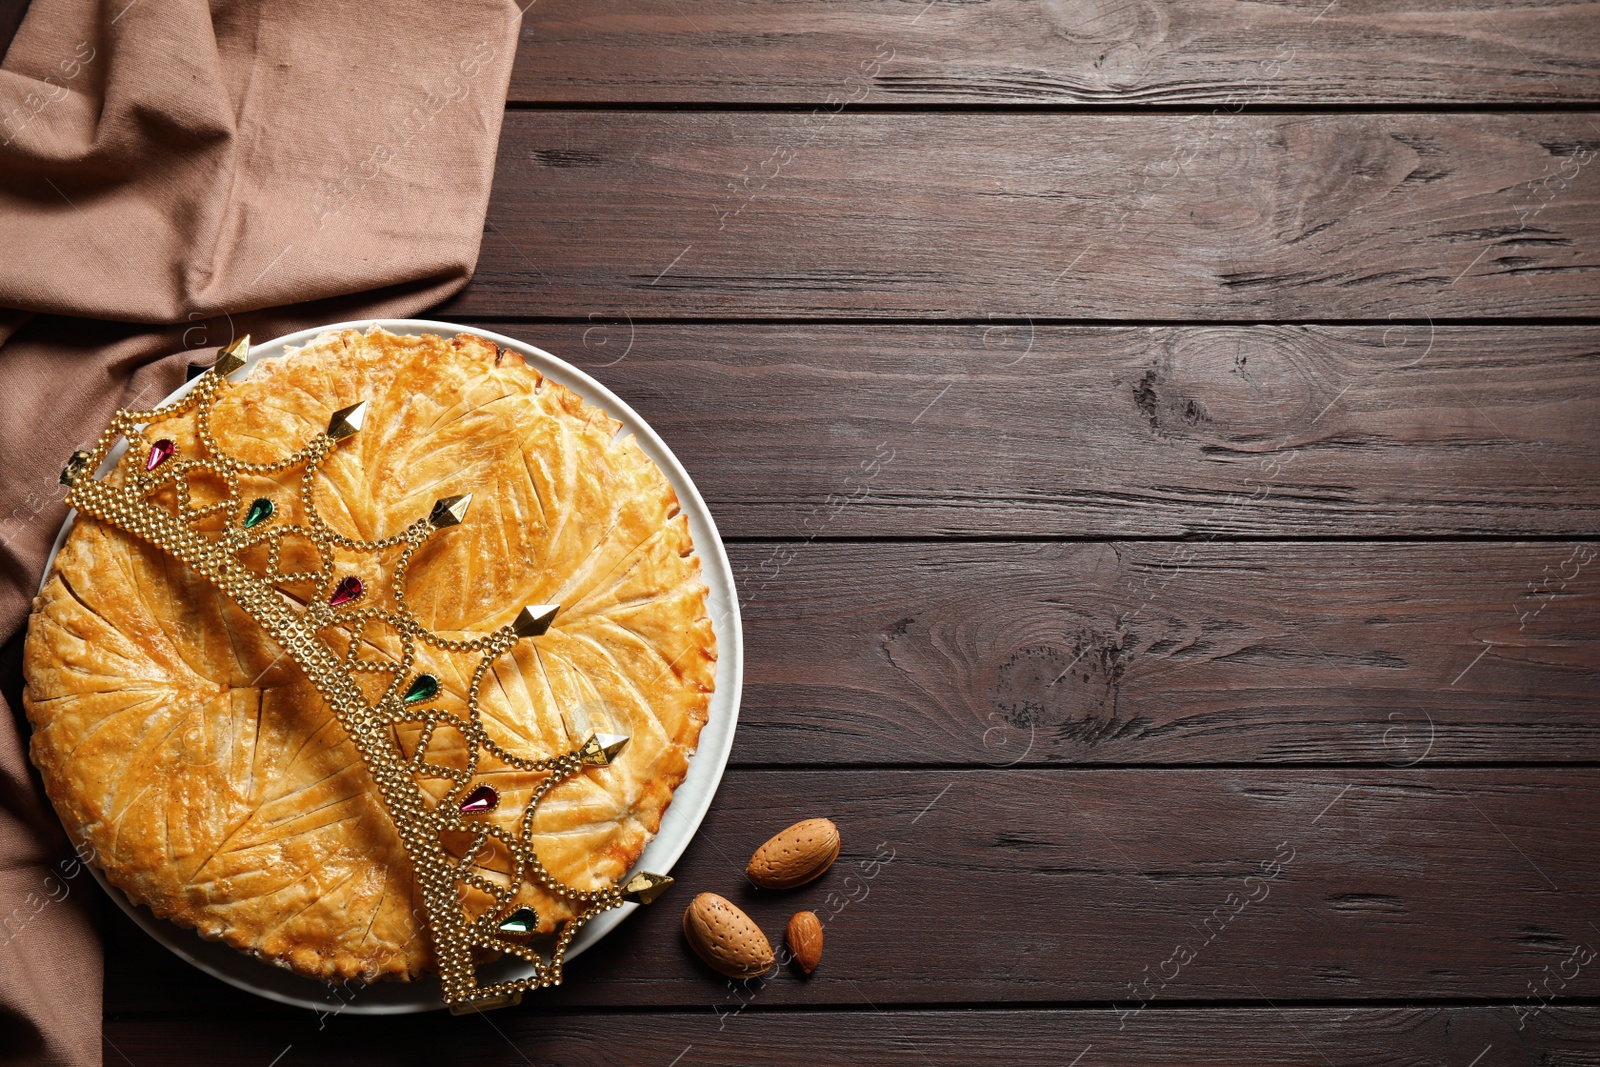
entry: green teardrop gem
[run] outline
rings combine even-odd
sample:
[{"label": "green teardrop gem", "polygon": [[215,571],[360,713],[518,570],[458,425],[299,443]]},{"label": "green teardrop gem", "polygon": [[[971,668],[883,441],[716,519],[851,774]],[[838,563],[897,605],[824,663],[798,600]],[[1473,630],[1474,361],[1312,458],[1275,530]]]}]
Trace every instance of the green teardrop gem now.
[{"label": "green teardrop gem", "polygon": [[538,922],[537,913],[529,907],[521,907],[500,922],[497,929],[499,933],[512,936],[524,936],[530,934],[536,929]]},{"label": "green teardrop gem", "polygon": [[251,504],[244,521],[244,528],[249,529],[265,521],[273,515],[275,508],[273,501],[267,498],[257,498]]},{"label": "green teardrop gem", "polygon": [[432,699],[439,691],[439,682],[433,675],[425,673],[417,676],[408,689],[403,698],[404,703],[411,704]]}]

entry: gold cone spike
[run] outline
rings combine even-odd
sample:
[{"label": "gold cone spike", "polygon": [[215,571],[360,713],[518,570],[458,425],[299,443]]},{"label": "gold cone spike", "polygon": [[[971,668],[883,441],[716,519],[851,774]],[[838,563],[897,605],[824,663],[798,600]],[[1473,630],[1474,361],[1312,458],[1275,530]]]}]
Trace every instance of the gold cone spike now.
[{"label": "gold cone spike", "polygon": [[225,377],[244,367],[250,350],[251,338],[248,334],[220,350],[216,360],[211,369],[219,376]]},{"label": "gold cone spike", "polygon": [[546,633],[560,608],[559,603],[549,605],[532,605],[523,607],[512,623],[513,631],[519,638],[538,637]]},{"label": "gold cone spike", "polygon": [[674,880],[670,876],[660,875],[645,871],[638,871],[620,886],[624,900],[645,904],[650,904],[672,886]]},{"label": "gold cone spike", "polygon": [[69,459],[63,469],[59,479],[61,484],[69,487],[73,485],[76,478],[88,469],[93,457],[88,451],[76,450]]},{"label": "gold cone spike", "polygon": [[605,767],[612,763],[629,740],[629,735],[603,733],[590,735],[579,749],[580,759],[585,766]]},{"label": "gold cone spike", "polygon": [[361,430],[368,404],[366,400],[335,411],[330,418],[327,435],[337,441],[354,434]]},{"label": "gold cone spike", "polygon": [[472,493],[462,495],[452,496],[441,498],[435,502],[429,517],[430,524],[438,530],[462,523],[472,498]]}]

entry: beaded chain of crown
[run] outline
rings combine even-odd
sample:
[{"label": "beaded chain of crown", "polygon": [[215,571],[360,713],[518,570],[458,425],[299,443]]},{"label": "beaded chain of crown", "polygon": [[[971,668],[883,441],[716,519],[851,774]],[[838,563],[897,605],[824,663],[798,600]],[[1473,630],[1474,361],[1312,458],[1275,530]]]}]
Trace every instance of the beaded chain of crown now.
[{"label": "beaded chain of crown", "polygon": [[[210,425],[213,405],[248,359],[249,336],[225,348],[183,398],[150,411],[119,410],[91,450],[75,452],[61,474],[70,506],[140,537],[183,562],[231,598],[294,660],[324,697],[362,756],[404,847],[423,897],[445,1003],[456,1013],[518,1003],[524,990],[560,984],[564,954],[578,931],[593,917],[626,901],[650,903],[672,883],[669,877],[639,871],[617,884],[586,890],[562,883],[543,867],[530,840],[535,808],[551,787],[591,767],[606,766],[628,741],[625,735],[591,734],[577,750],[536,758],[510,751],[489,737],[479,719],[478,688],[496,660],[518,642],[545,634],[561,606],[525,605],[514,621],[488,634],[461,640],[445,639],[422,626],[405,602],[405,580],[412,556],[433,534],[464,521],[471,495],[444,497],[425,515],[389,538],[364,542],[337,533],[317,513],[313,492],[318,468],[341,441],[361,431],[366,402],[334,412],[326,432],[273,463],[246,463],[221,448]],[[477,817],[498,808],[500,796],[476,774],[485,752],[508,767],[545,774],[523,809],[515,833]],[[431,674],[415,672],[418,641],[451,653],[479,654],[463,713],[432,706],[440,684]],[[277,521],[271,498],[241,499],[240,476],[270,475],[300,467],[301,522]],[[514,903],[523,886],[538,886],[569,901],[576,917],[562,925],[546,955],[530,942],[539,922],[534,909]],[[334,548],[357,554],[399,550],[386,598],[356,573],[339,574]],[[182,455],[169,437],[148,442],[147,430],[192,412],[198,455]],[[448,767],[427,760],[429,743],[440,728],[454,728],[466,742],[466,759]],[[531,975],[479,985],[478,966],[503,954],[519,957],[533,967]],[[289,573],[280,566],[281,551],[290,536],[314,546],[321,566]],[[399,656],[361,657],[363,630],[373,621],[388,626]],[[117,465],[120,477],[96,477],[120,439],[149,450]],[[197,506],[192,493],[196,476],[226,485],[220,500]],[[391,679],[374,702],[357,674],[389,675]],[[265,567],[248,565],[243,553],[265,544]],[[285,587],[315,590],[303,600],[284,594]],[[415,733],[415,750],[406,755],[402,730]],[[342,634],[342,651],[327,639]]]}]

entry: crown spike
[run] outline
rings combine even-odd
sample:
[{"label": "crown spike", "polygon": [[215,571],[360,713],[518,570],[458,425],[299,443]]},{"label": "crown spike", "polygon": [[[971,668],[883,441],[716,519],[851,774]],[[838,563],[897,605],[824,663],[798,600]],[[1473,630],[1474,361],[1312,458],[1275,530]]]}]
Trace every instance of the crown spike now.
[{"label": "crown spike", "polygon": [[518,638],[538,637],[546,633],[562,606],[558,604],[524,606],[511,624],[514,632]]},{"label": "crown spike", "polygon": [[210,369],[220,377],[226,377],[245,366],[250,351],[251,343],[251,336],[247,334],[228,345],[220,349],[216,360]]},{"label": "crown spike", "polygon": [[337,441],[354,434],[361,429],[367,412],[368,402],[364,400],[353,405],[335,411],[330,418],[327,435]]},{"label": "crown spike", "polygon": [[578,751],[580,761],[587,766],[602,767],[610,765],[630,740],[629,735],[608,733],[590,734]]},{"label": "crown spike", "polygon": [[669,876],[656,874],[645,871],[638,871],[620,886],[624,900],[648,905],[658,898],[672,886],[675,880]]},{"label": "crown spike", "polygon": [[60,483],[64,486],[72,487],[76,480],[85,470],[89,469],[93,457],[91,453],[83,450],[75,450],[63,469],[60,476]]},{"label": "crown spike", "polygon": [[463,522],[472,498],[472,493],[441,498],[434,503],[429,518],[430,524],[436,529],[443,529]]}]

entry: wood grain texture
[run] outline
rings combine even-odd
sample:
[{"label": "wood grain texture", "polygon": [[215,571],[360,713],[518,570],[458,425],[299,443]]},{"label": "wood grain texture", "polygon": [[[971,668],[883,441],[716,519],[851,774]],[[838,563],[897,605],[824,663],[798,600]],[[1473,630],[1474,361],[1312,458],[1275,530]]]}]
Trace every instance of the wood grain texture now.
[{"label": "wood grain texture", "polygon": [[1593,535],[1600,531],[1600,332],[1591,327],[1339,327],[1053,328],[1016,323],[955,327],[631,326],[627,319],[600,314],[580,327],[494,325],[588,369],[639,411],[667,440],[703,491],[724,535],[775,537],[1031,535],[1135,538],[1152,536]]},{"label": "wood grain texture", "polygon": [[1600,40],[1594,3],[1492,0],[1468,5],[1442,0],[1243,3],[1232,0],[1170,0],[1133,4],[1094,0],[990,0],[978,4],[917,0],[818,0],[756,5],[730,0],[680,4],[670,0],[543,0],[528,10],[510,92],[520,102],[700,102],[822,104],[840,100],[876,104],[981,103],[1510,103],[1585,100],[1600,98]]},{"label": "wood grain texture", "polygon": [[[1128,1012],[1144,1003],[1338,1001],[1492,998],[1515,1004],[1600,995],[1597,928],[1600,876],[1600,769],[1431,770],[1426,764],[1407,770],[1232,770],[730,771],[700,832],[675,868],[676,888],[567,967],[567,984],[538,1001],[551,1007],[737,1008],[743,1001],[681,943],[681,909],[701,890],[724,894],[774,935],[797,910],[814,910],[825,923],[826,954],[809,980],[785,972],[753,993],[762,1009],[802,1005],[846,1007],[970,1003],[1116,1004]],[[252,1000],[174,962],[166,970],[115,952],[107,988],[107,1011],[247,1011]],[[750,852],[776,830],[800,817],[833,817],[843,835],[842,857],[824,877],[794,891],[757,891],[741,873]],[[144,939],[146,957],[166,951]]]},{"label": "wood grain texture", "polygon": [[1439,761],[1600,760],[1600,544],[1136,543],[735,545],[731,554],[741,586],[746,668],[735,762],[1029,764],[1352,761],[1399,766]]},{"label": "wood grain texture", "polygon": [[1079,1062],[1084,1067],[1142,1067],[1151,1063],[1229,1067],[1414,1067],[1419,1064],[1500,1067],[1540,1062],[1567,1065],[1587,1063],[1600,1036],[1600,1013],[1591,1008],[1549,1007],[1519,1028],[1514,1008],[1152,1010],[1122,1029],[1117,1014],[1105,1011],[871,1012],[762,1013],[756,1007],[729,1019],[702,1012],[601,1015],[554,1014],[526,1006],[495,1012],[484,1020],[331,1018],[319,1029],[317,1018],[304,1012],[271,1019],[174,1021],[119,1018],[109,1020],[106,1062],[163,1065],[214,1064],[217,1048],[228,1048],[237,1062],[266,1064],[290,1046],[282,1064],[351,1067],[396,1063],[576,1067],[746,1067],[754,1063],[785,1067],[845,1064],[921,1067],[936,1061],[995,1067]]},{"label": "wood grain texture", "polygon": [[1599,314],[1600,128],[1590,114],[1434,115],[1238,115],[836,114],[513,112],[507,115],[476,281],[444,307],[447,315],[857,316],[984,320],[990,315],[1182,321],[1574,316]]}]

